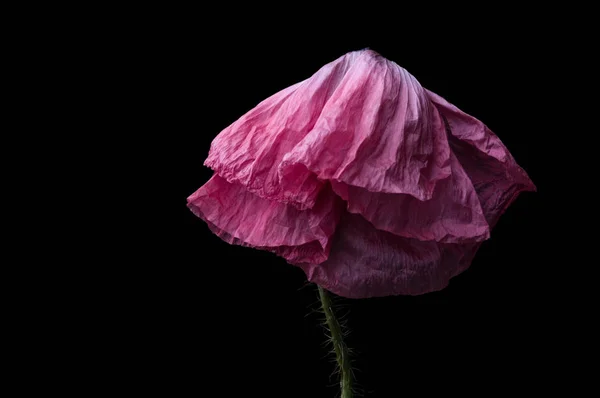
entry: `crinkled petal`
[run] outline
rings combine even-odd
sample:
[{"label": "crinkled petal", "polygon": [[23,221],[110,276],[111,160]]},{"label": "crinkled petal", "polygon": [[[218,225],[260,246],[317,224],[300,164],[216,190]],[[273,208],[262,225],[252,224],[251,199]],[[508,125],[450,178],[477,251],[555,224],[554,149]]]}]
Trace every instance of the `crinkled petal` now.
[{"label": "crinkled petal", "polygon": [[536,187],[527,174],[517,163],[506,147],[494,133],[480,121],[465,113],[436,94],[428,91],[428,95],[441,112],[447,126],[449,144],[452,151],[459,161],[471,181],[479,199],[482,209],[491,228],[496,224],[500,217],[521,192],[536,191]]},{"label": "crinkled petal", "polygon": [[[290,261],[298,261],[299,251],[310,257],[323,261],[326,257],[329,239],[334,232],[339,216],[340,203],[338,198],[332,194],[330,188],[322,190],[313,208],[302,211],[291,205],[265,199],[246,190],[244,186],[236,183],[230,183],[216,173],[209,181],[188,198],[188,206],[198,216],[207,222],[213,231],[230,243],[243,244],[259,248],[271,248],[289,258]],[[292,248],[304,246],[302,250]],[[307,249],[309,253],[303,253]]]},{"label": "crinkled petal", "polygon": [[450,279],[468,267],[480,244],[479,242],[464,244],[447,244],[431,241],[425,242],[414,239],[400,237],[391,233],[379,230],[359,215],[345,212],[334,237],[328,260],[321,264],[300,264],[308,279],[341,296],[352,298],[362,298],[392,295],[417,295],[439,290],[447,286]]},{"label": "crinkled petal", "polygon": [[[229,244],[243,246],[266,251],[272,252],[286,259],[289,263],[296,264],[317,264],[321,263],[327,259],[330,250],[331,240],[328,241],[327,245],[324,249],[318,241],[313,241],[296,246],[254,246],[236,238],[205,219],[204,220],[212,232],[221,239]],[[198,209],[191,206],[192,210],[200,217],[202,218]]]},{"label": "crinkled petal", "polygon": [[310,133],[284,157],[284,167],[289,164],[303,164],[322,180],[334,180],[374,192],[397,193],[409,194],[421,200],[431,199],[437,181],[447,178],[450,174],[449,150],[444,130],[434,107],[415,78],[404,69],[371,51],[364,51],[359,53],[332,96],[324,105],[321,115]]},{"label": "crinkled petal", "polygon": [[376,192],[409,194],[421,200],[431,199],[437,181],[450,177],[449,148],[435,108],[416,79],[403,68],[370,50],[349,53],[322,68],[310,78],[272,96],[261,103],[219,134],[213,141],[205,164],[229,181],[240,183],[261,197],[292,204],[301,209],[312,207],[325,180],[335,180]]},{"label": "crinkled petal", "polygon": [[324,184],[317,176],[302,165],[292,165],[280,171],[280,166],[284,157],[313,129],[323,110],[324,105],[336,89],[350,64],[349,56],[344,56],[322,68],[309,79],[281,91],[263,101],[219,134],[213,141],[205,164],[230,182],[236,182],[246,187],[246,189],[264,198],[292,204],[300,209],[311,208]]},{"label": "crinkled petal", "polygon": [[[344,213],[331,243],[331,250],[327,261],[320,264],[300,264],[310,280],[339,295],[351,298],[360,298],[393,295],[417,295],[439,290],[448,285],[450,279],[467,269],[482,242],[445,243],[407,238],[379,229],[358,214]],[[453,137],[450,142],[456,158],[461,160],[465,170],[473,182],[484,216],[492,229],[502,214],[516,199],[521,192],[535,190],[533,184],[507,153],[503,163],[481,151],[468,142]]]},{"label": "crinkled petal", "polygon": [[436,241],[446,243],[458,243],[482,241],[490,237],[490,229],[482,210],[478,196],[469,178],[455,156],[451,153],[451,165],[452,173],[451,177],[439,182],[430,200],[422,201],[412,196],[403,194],[373,193],[365,189],[334,182],[331,183],[334,191],[347,202],[349,212],[359,214],[372,223],[377,229],[393,233],[399,236],[417,239],[423,241]]}]

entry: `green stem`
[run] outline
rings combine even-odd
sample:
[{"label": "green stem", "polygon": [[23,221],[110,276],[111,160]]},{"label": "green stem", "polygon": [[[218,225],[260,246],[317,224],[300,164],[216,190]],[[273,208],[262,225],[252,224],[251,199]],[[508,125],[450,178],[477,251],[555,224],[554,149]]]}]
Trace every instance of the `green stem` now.
[{"label": "green stem", "polygon": [[349,351],[343,340],[342,328],[333,311],[331,300],[328,293],[320,285],[318,287],[321,304],[325,314],[328,327],[330,331],[332,341],[334,346],[337,362],[339,366],[341,375],[340,382],[341,398],[353,398],[352,385],[352,372]]}]

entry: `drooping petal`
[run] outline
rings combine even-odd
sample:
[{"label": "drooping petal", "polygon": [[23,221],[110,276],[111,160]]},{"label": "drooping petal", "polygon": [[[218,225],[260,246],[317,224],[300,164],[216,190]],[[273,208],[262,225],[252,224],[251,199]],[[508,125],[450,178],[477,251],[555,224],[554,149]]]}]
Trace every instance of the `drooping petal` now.
[{"label": "drooping petal", "polygon": [[392,295],[417,295],[439,290],[447,286],[450,279],[467,268],[481,242],[462,244],[447,244],[431,241],[424,242],[414,239],[400,237],[391,233],[379,230],[359,215],[346,213],[342,217],[337,231],[333,238],[332,245],[328,260],[321,264],[299,264],[310,280],[341,296],[352,298],[362,298]]},{"label": "drooping petal", "polygon": [[[360,215],[345,213],[331,242],[332,246],[328,260],[321,264],[300,264],[310,280],[325,287],[337,294],[347,297],[358,298],[393,295],[417,295],[443,289],[452,277],[459,274],[468,268],[482,242],[470,241],[459,243],[445,243],[407,238],[379,229]],[[535,186],[499,140],[493,144],[493,156],[467,140],[457,138],[449,126],[449,138],[454,161],[460,159],[462,166],[472,182],[483,214],[491,229],[521,192],[535,190]],[[502,162],[496,156],[502,156]]]},{"label": "drooping petal", "polygon": [[[322,190],[313,208],[305,210],[300,210],[291,205],[265,199],[246,190],[244,186],[236,183],[230,183],[216,173],[209,181],[188,198],[188,206],[198,216],[207,222],[214,232],[229,243],[242,244],[259,248],[270,248],[286,255],[290,261],[298,261],[297,257],[301,254],[305,257],[324,261],[330,236],[334,233],[339,216],[340,203],[338,198],[332,194],[330,188]],[[302,246],[302,250],[292,248]],[[311,249],[305,253],[306,248]]]},{"label": "drooping petal", "polygon": [[490,230],[479,201],[478,196],[470,180],[455,156],[451,153],[451,162],[452,176],[438,183],[431,199],[426,201],[422,201],[412,196],[404,194],[374,193],[365,189],[334,182],[332,186],[335,192],[348,203],[348,212],[359,214],[372,223],[376,229],[393,233],[399,236],[417,239],[423,241],[434,241],[446,243],[456,243],[482,241],[489,238]]},{"label": "drooping petal", "polygon": [[292,165],[284,170],[280,170],[283,158],[311,131],[322,114],[323,108],[336,89],[350,64],[352,56],[346,55],[323,67],[310,78],[269,97],[224,130],[213,141],[205,164],[230,182],[236,182],[246,187],[246,189],[264,198],[292,204],[300,209],[312,208],[324,183],[302,165]]},{"label": "drooping petal", "polygon": [[[374,192],[405,193],[421,200],[430,200],[437,182],[448,177],[451,173],[448,146],[443,127],[434,107],[415,78],[402,68],[371,51],[367,50],[358,53],[328,101],[324,103],[322,111],[313,128],[284,158],[282,168],[301,163],[321,179],[341,182]],[[308,104],[312,98],[305,98]]]},{"label": "drooping petal", "polygon": [[448,139],[451,149],[461,164],[472,183],[474,187],[489,225],[493,227],[507,208],[514,202],[520,193],[528,191],[537,191],[536,187],[527,174],[516,162],[514,158],[498,137],[487,126],[477,119],[465,113],[436,94],[427,90],[428,95],[440,111],[447,125]]},{"label": "drooping petal", "polygon": [[[318,241],[314,240],[307,243],[296,246],[288,246],[284,245],[278,246],[253,246],[233,236],[205,219],[205,221],[213,233],[224,241],[230,244],[249,247],[260,250],[272,252],[285,259],[292,264],[319,264],[326,260],[330,252],[331,240],[328,241],[324,249]],[[193,211],[199,216],[201,214],[198,209],[192,207]]]}]

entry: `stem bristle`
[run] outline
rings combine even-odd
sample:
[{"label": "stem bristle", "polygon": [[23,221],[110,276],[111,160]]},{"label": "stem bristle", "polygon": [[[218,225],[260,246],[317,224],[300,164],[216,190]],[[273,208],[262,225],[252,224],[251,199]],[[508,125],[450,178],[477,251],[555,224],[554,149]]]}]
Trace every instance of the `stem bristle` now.
[{"label": "stem bristle", "polygon": [[[347,323],[347,318],[340,322],[336,317],[333,308],[333,304],[328,292],[319,286],[318,287],[322,311],[325,315],[324,326],[326,326],[330,335],[326,332],[327,339],[327,343],[332,345],[333,349],[331,353],[335,354],[337,364],[332,375],[340,373],[340,380],[341,398],[353,398],[355,391],[353,385],[354,373],[351,365],[350,352],[344,341],[344,337],[348,336],[349,331],[346,327]],[[347,311],[344,316],[347,317]]]}]

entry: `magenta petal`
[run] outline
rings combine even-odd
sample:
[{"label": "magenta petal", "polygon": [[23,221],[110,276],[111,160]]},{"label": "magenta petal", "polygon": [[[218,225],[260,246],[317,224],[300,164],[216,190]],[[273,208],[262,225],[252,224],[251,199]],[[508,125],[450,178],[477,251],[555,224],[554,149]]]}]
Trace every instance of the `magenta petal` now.
[{"label": "magenta petal", "polygon": [[[330,240],[324,249],[318,241],[313,241],[296,246],[253,246],[231,235],[210,222],[205,220],[213,233],[229,244],[250,247],[261,250],[272,252],[286,259],[289,263],[296,264],[318,264],[324,262],[327,258],[331,247]],[[202,218],[201,214],[197,207],[189,206],[195,214]]]},{"label": "magenta petal", "polygon": [[[223,178],[215,174],[208,182],[188,198],[188,205],[195,214],[207,222],[213,231],[223,239],[231,243],[263,248],[280,253],[290,261],[298,261],[298,257],[302,254],[303,260],[320,258],[325,259],[324,255],[328,247],[329,239],[334,232],[339,215],[339,199],[328,190],[323,190],[312,209],[302,211],[291,205],[265,199],[246,190],[242,185],[228,182]],[[293,248],[303,246],[302,250]]]},{"label": "magenta petal", "polygon": [[480,121],[465,113],[436,94],[428,91],[428,95],[439,109],[447,124],[449,145],[469,177],[476,191],[488,224],[492,227],[496,224],[499,218],[521,192],[530,191],[537,191],[536,187],[527,174],[517,163],[508,150],[496,135]]},{"label": "magenta petal", "polygon": [[332,186],[335,192],[347,202],[349,212],[359,214],[372,223],[377,229],[393,233],[399,236],[417,239],[423,241],[435,241],[447,243],[474,242],[489,239],[490,231],[477,194],[469,178],[455,156],[451,153],[451,162],[452,176],[438,183],[431,199],[426,201],[421,201],[413,196],[402,194],[376,193],[370,192],[364,189],[333,182]]},{"label": "magenta petal", "polygon": [[300,264],[307,275],[308,279],[341,296],[352,298],[361,298],[394,295],[417,295],[439,290],[447,286],[450,279],[468,267],[480,243],[456,244],[446,244],[430,241],[425,242],[414,239],[400,237],[391,233],[379,230],[359,215],[345,213],[342,217],[338,230],[333,239],[331,250],[328,260],[321,264]]}]

